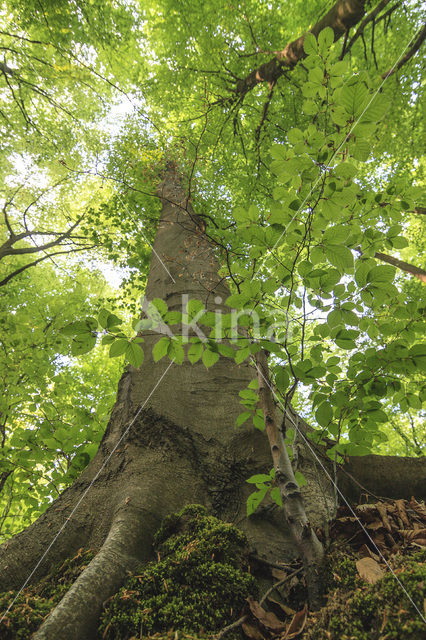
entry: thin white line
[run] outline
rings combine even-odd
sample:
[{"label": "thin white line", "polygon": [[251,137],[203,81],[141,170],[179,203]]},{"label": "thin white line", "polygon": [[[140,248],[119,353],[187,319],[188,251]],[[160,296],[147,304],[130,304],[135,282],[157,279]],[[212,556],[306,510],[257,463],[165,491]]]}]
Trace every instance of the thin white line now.
[{"label": "thin white line", "polygon": [[2,615],[0,622],[1,623],[14,604],[24,588],[28,583],[35,572],[59,536],[65,528],[71,519],[74,513],[77,509],[98,477],[121,442],[154,392],[174,362],[174,358],[170,363],[165,371],[161,376],[141,407],[138,410],[126,429],[123,433],[114,447],[80,498],[68,517],[51,542],[22,586],[9,606]]},{"label": "thin white line", "polygon": [[288,417],[294,426],[296,430],[302,437],[329,480],[335,489],[340,495],[357,521],[367,537],[370,541],[376,550],[409,600],[418,613],[422,620],[426,623],[426,619],[421,612],[399,579],[374,541],[371,537],[356,513],[339,488],[336,482],[331,477],[303,432],[300,429],[289,412],[286,411],[285,407],[280,399],[277,395],[269,382],[265,377],[256,362],[256,368],[259,374],[259,372],[275,398],[282,408],[284,413],[284,417]]},{"label": "thin white line", "polygon": [[[325,169],[330,168],[330,164],[345,142],[350,134],[355,128],[370,105],[387,80],[391,76],[388,73],[372,96],[364,109],[358,118],[353,124],[332,156],[325,167]],[[253,280],[258,274],[263,265],[265,260],[275,248],[285,234],[289,226],[295,219],[319,182],[323,176],[319,176],[306,197],[290,221],[289,221],[284,230],[272,248],[268,250],[262,260],[261,264],[252,278]],[[391,68],[391,72],[394,69],[412,42],[416,37],[416,33],[408,43]]]},{"label": "thin white line", "polygon": [[[157,257],[163,267],[173,282],[175,284],[177,283],[167,268],[159,255],[152,244],[150,242],[146,236],[143,230],[140,230],[146,242],[148,243],[156,257]],[[116,194],[124,207],[129,215],[130,215],[130,213],[128,208],[126,204],[121,197],[120,194]]]}]

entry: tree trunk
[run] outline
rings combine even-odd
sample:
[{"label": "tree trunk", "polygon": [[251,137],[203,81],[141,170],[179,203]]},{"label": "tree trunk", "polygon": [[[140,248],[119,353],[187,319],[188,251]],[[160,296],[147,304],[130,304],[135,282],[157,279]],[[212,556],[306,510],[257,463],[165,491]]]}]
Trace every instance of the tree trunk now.
[{"label": "tree trunk", "polygon": [[[236,524],[246,532],[258,555],[274,561],[292,558],[299,554],[288,529],[284,515],[277,509],[266,509],[249,518],[245,514],[245,500],[251,490],[245,481],[251,474],[268,472],[272,464],[267,438],[252,426],[234,428],[235,419],[241,411],[237,393],[257,376],[248,363],[239,364],[221,357],[213,367],[206,369],[202,363],[175,365],[165,358],[157,363],[153,361],[152,348],[160,336],[151,330],[144,333],[145,360],[140,369],[127,367],[119,383],[116,402],[97,454],[81,475],[35,523],[0,547],[0,590],[18,589],[38,579],[81,547],[90,548],[98,553],[34,636],[34,640],[87,640],[94,636],[102,603],[117,590],[129,570],[152,557],[152,535],[164,516],[191,503],[202,503],[215,515]],[[186,198],[178,176],[169,168],[159,190],[162,210],[153,252],[146,294],[148,299],[160,298],[167,302],[169,310],[181,310],[181,296],[202,300],[208,310],[227,310],[223,302],[230,295],[226,284],[217,274],[219,266],[212,247]],[[308,517],[314,525],[332,514],[334,495],[331,484],[306,447],[298,467],[309,481],[304,493]]]}]

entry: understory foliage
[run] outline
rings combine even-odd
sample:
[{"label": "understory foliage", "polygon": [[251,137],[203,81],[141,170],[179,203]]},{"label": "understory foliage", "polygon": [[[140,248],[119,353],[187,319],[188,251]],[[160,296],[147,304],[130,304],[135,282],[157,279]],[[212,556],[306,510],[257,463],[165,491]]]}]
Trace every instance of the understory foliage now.
[{"label": "understory foliage", "polygon": [[128,579],[120,591],[105,605],[100,624],[100,637],[110,640],[128,640],[132,637],[173,630],[181,630],[187,632],[206,633],[218,630],[238,616],[248,595],[257,595],[258,587],[254,578],[247,570],[248,549],[246,537],[236,528],[209,515],[203,506],[190,505],[178,513],[167,517],[155,537],[154,544],[158,557],[158,562],[153,562],[142,568],[138,574]]}]

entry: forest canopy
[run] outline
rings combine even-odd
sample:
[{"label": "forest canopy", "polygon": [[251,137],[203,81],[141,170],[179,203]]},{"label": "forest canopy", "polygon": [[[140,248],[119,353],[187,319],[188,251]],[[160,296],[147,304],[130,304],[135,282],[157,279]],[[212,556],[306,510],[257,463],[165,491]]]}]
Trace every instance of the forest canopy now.
[{"label": "forest canopy", "polygon": [[[0,229],[0,534],[2,542],[35,520],[92,460],[105,429],[123,365],[141,366],[145,349],[139,338],[141,306],[160,209],[156,188],[168,166],[178,167],[187,195],[221,263],[221,274],[232,291],[226,303],[240,314],[237,334],[230,347],[222,341],[234,320],[226,313],[219,329],[200,301],[192,300],[180,315],[169,311],[165,300],[150,301],[150,315],[170,327],[198,315],[210,330],[203,338],[192,338],[187,358],[211,368],[222,354],[240,364],[266,349],[277,402],[286,407],[290,400],[313,429],[312,439],[329,444],[328,454],[337,464],[348,456],[372,453],[423,456],[426,347],[423,342],[426,274],[424,260],[424,58],[421,47],[425,36],[421,1],[335,2],[270,1],[182,0],[8,0],[0,11],[1,224]],[[168,358],[177,368],[185,358],[185,337],[172,332],[161,337],[154,349],[154,360]],[[264,429],[256,385],[240,392],[242,408],[235,428],[249,421]],[[266,492],[260,483],[249,506],[253,511]],[[290,448],[296,433],[288,428],[285,440]],[[349,14],[334,16],[334,7],[346,7]]]}]

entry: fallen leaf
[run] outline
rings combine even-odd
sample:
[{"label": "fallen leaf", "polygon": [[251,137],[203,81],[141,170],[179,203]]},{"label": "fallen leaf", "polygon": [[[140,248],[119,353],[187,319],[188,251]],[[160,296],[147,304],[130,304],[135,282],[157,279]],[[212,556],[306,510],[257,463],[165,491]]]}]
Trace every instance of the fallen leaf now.
[{"label": "fallen leaf", "polygon": [[306,622],[308,609],[306,603],[304,608],[300,611],[295,614],[287,630],[283,636],[282,635],[282,640],[289,640],[294,638],[302,632],[305,626]]},{"label": "fallen leaf", "polygon": [[376,561],[372,558],[367,557],[361,559],[356,562],[356,566],[360,577],[367,581],[368,583],[373,584],[375,583],[384,576],[384,571]]},{"label": "fallen leaf", "polygon": [[381,528],[383,528],[383,522],[378,520],[375,521],[367,524],[366,523],[366,528],[373,530],[377,530]]},{"label": "fallen leaf", "polygon": [[269,596],[268,597],[268,601],[280,607],[286,614],[287,615],[295,615],[296,611],[295,610],[280,602]]},{"label": "fallen leaf", "polygon": [[414,499],[416,498],[412,497],[409,503],[409,505],[425,522],[426,520],[426,508],[424,504],[425,503],[419,503]]},{"label": "fallen leaf", "polygon": [[406,542],[413,543],[422,546],[426,546],[426,528],[421,529],[409,530],[399,530],[400,534]]},{"label": "fallen leaf", "polygon": [[397,508],[398,512],[399,515],[404,525],[407,529],[410,525],[408,517],[406,512],[405,505],[405,501],[402,499],[398,499],[400,500],[395,500],[395,504]]},{"label": "fallen leaf", "polygon": [[379,513],[382,520],[383,524],[389,533],[393,532],[392,531],[392,529],[388,516],[386,507],[387,506],[383,503],[378,502],[376,506],[377,510]]},{"label": "fallen leaf", "polygon": [[252,640],[264,640],[264,637],[257,628],[248,622],[243,622],[242,624],[242,628],[246,636]]},{"label": "fallen leaf", "polygon": [[372,551],[371,550],[366,544],[363,544],[359,551],[363,557],[369,557],[377,561],[381,560],[380,559],[379,556]]},{"label": "fallen leaf", "polygon": [[255,600],[250,596],[247,599],[251,611],[254,617],[264,626],[268,629],[275,631],[281,631],[285,629],[285,624],[277,618],[277,617],[274,613],[267,611]]}]

